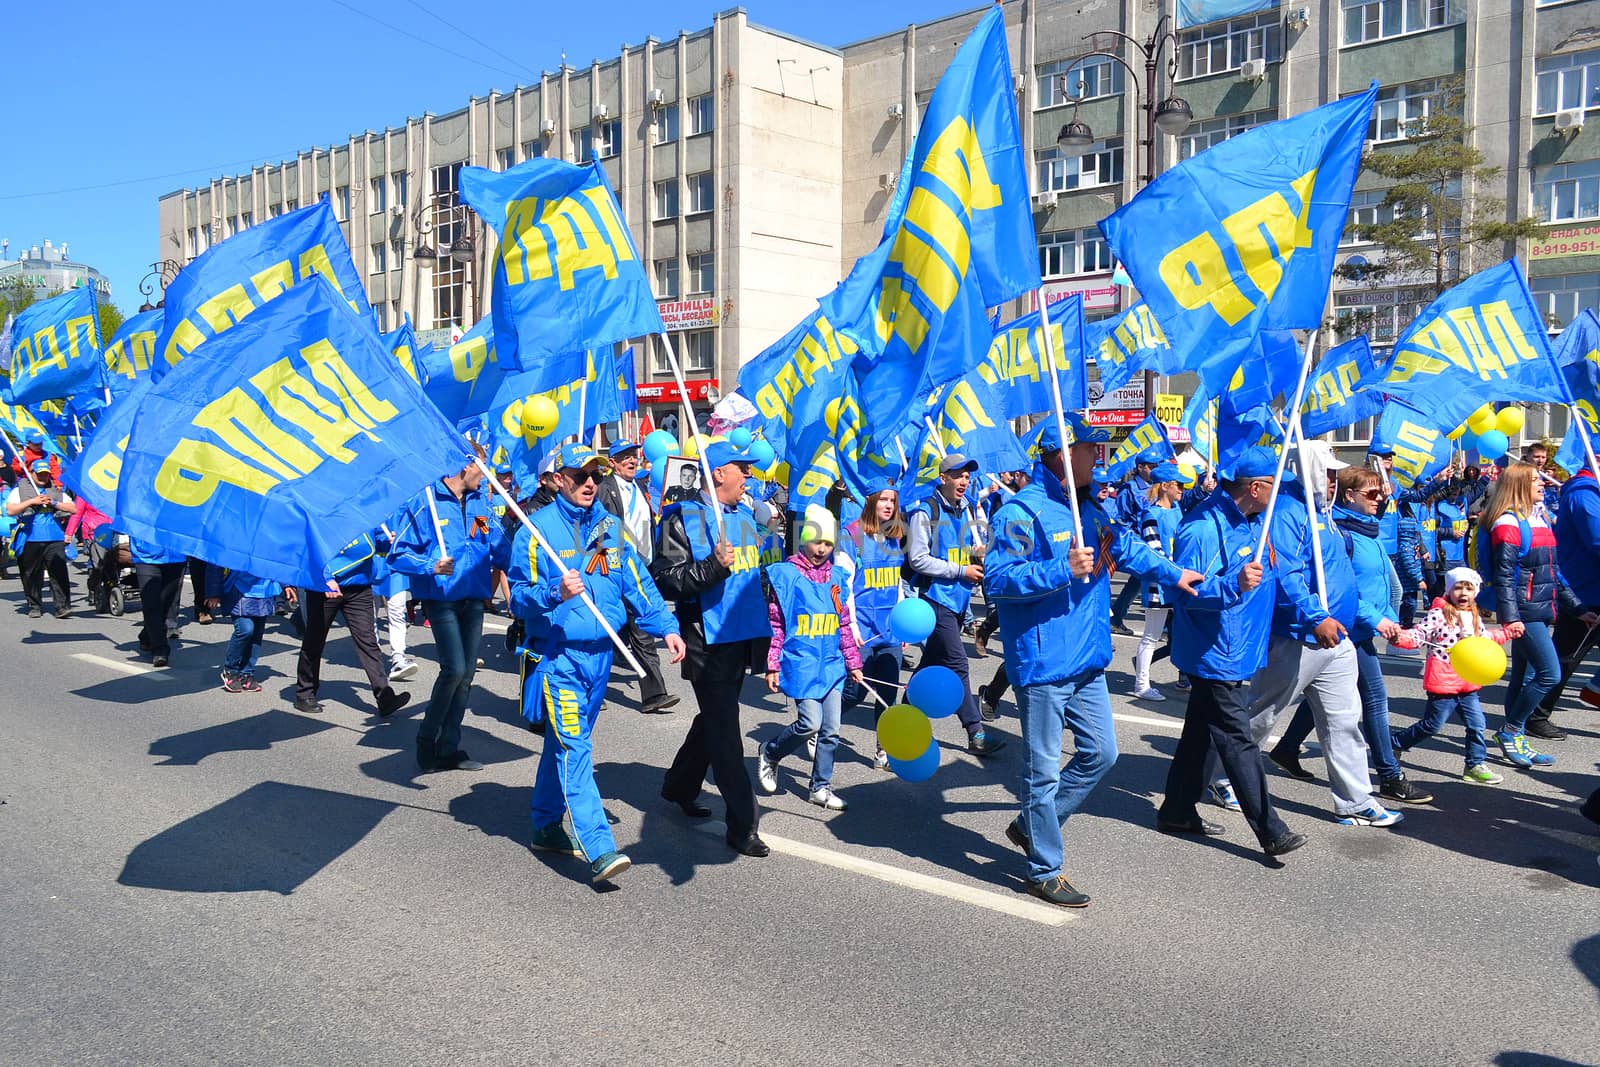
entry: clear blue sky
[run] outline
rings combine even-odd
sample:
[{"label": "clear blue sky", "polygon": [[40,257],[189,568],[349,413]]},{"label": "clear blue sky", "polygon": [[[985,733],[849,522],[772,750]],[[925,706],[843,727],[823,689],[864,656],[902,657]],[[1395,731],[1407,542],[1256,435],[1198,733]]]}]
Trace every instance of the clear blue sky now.
[{"label": "clear blue sky", "polygon": [[[0,233],[15,250],[49,239],[110,277],[115,303],[129,313],[141,302],[136,288],[157,251],[157,200],[161,194],[311,147],[344,142],[348,134],[398,123],[407,115],[455,110],[470,96],[536,82],[540,71],[557,69],[563,50],[574,66],[617,55],[622,46],[708,26],[714,13],[735,5],[704,0],[615,0],[607,4],[477,0],[305,0],[260,4],[164,0],[140,5],[118,0],[9,4],[3,19],[7,47],[4,151],[0,151]],[[832,47],[981,5],[981,0],[920,0],[910,5],[851,0],[746,0],[750,20]]]}]

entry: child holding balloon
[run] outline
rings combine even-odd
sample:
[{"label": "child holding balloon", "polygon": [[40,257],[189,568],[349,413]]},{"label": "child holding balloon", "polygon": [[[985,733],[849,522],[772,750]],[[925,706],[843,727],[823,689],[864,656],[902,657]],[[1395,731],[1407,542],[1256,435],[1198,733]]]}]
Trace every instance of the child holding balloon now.
[{"label": "child holding balloon", "polygon": [[860,685],[864,680],[861,657],[854,636],[851,617],[833,573],[832,559],[837,535],[837,519],[823,507],[811,505],[806,508],[798,552],[764,572],[772,637],[765,676],[770,691],[783,693],[796,701],[797,719],[759,750],[757,779],[762,791],[770,796],[778,791],[775,769],[781,759],[815,737],[816,743],[808,800],[830,811],[844,811],[847,805],[830,787],[842,713],[843,687],[847,676]]},{"label": "child holding balloon", "polygon": [[1487,722],[1477,695],[1483,684],[1492,684],[1504,670],[1505,654],[1482,656],[1483,646],[1472,646],[1483,639],[1503,646],[1512,639],[1504,628],[1485,625],[1475,603],[1482,580],[1475,570],[1463,566],[1452,568],[1445,576],[1446,593],[1415,627],[1402,630],[1391,642],[1403,648],[1425,647],[1428,653],[1422,678],[1427,699],[1425,714],[1417,723],[1393,735],[1393,746],[1397,755],[1439,732],[1453,712],[1466,728],[1465,770],[1461,780],[1475,784],[1492,785],[1502,782],[1504,778],[1487,767]]}]

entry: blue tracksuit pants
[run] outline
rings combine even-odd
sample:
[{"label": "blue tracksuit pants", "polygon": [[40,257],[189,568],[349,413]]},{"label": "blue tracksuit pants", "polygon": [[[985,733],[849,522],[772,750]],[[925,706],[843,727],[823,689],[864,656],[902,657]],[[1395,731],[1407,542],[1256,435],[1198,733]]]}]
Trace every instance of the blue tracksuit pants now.
[{"label": "blue tracksuit pants", "polygon": [[536,691],[524,695],[524,710],[539,707],[547,726],[531,804],[532,821],[536,829],[555,824],[570,811],[573,833],[590,862],[617,849],[594,777],[591,734],[599,711],[605,700],[613,653],[609,642],[593,644],[568,646],[544,657],[536,669],[528,672],[526,683]]}]

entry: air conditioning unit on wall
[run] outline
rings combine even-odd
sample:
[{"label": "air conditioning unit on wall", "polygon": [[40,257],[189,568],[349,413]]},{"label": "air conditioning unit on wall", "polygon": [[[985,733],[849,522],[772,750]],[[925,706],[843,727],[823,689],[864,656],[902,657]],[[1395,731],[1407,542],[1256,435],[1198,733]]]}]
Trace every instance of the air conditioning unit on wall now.
[{"label": "air conditioning unit on wall", "polygon": [[1584,108],[1569,108],[1557,112],[1554,122],[1554,127],[1558,133],[1574,136],[1584,128]]},{"label": "air conditioning unit on wall", "polygon": [[1038,193],[1034,196],[1034,204],[1037,209],[1045,210],[1054,208],[1058,202],[1058,192],[1054,190],[1045,190]]},{"label": "air conditioning unit on wall", "polygon": [[666,96],[664,90],[657,88],[653,88],[648,95],[648,102],[650,107],[656,111],[666,106]]},{"label": "air conditioning unit on wall", "polygon": [[1266,70],[1266,60],[1261,58],[1243,60],[1240,69],[1240,79],[1246,81],[1259,82],[1265,78]]},{"label": "air conditioning unit on wall", "polygon": [[557,124],[555,120],[551,119],[544,119],[541,125],[541,131],[544,137],[553,137],[557,131]]}]

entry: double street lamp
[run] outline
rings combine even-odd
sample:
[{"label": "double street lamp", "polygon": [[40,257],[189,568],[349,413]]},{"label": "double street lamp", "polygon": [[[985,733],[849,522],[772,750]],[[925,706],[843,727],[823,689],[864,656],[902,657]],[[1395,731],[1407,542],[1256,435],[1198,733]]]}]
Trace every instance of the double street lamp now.
[{"label": "double street lamp", "polygon": [[[473,223],[472,214],[465,206],[451,201],[448,193],[436,192],[419,206],[414,221],[414,228],[418,234],[417,243],[412,255],[413,260],[433,267],[443,258],[449,266],[460,265],[465,275],[463,282],[471,294],[469,309],[476,320],[478,296],[475,274],[476,248],[472,233]],[[441,224],[447,224],[449,240],[440,242],[437,250],[425,240],[429,234],[436,232]],[[431,211],[436,219],[424,227],[424,215]],[[420,311],[421,278],[419,269],[417,284]],[[468,323],[458,323],[465,328]]]}]

